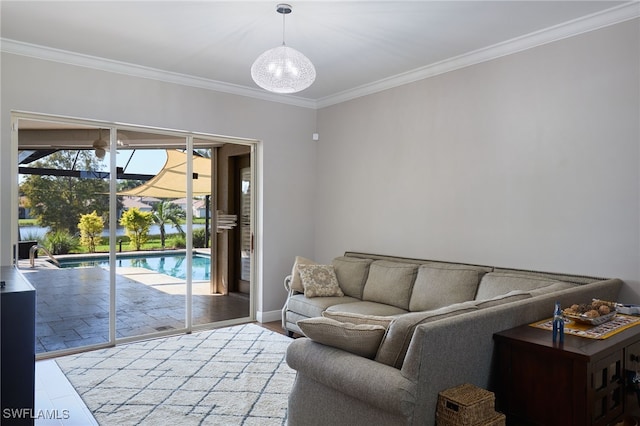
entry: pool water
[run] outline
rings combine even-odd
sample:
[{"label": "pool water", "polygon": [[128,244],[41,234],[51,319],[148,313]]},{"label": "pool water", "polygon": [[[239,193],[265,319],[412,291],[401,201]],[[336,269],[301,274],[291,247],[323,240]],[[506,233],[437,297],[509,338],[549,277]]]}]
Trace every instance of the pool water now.
[{"label": "pool water", "polygon": [[[161,255],[145,255],[120,257],[116,260],[115,267],[139,267],[181,279],[186,279],[186,255],[182,254],[163,254]],[[109,268],[109,261],[108,257],[98,257],[96,258],[68,259],[59,259],[60,267],[65,268],[96,267]],[[192,260],[192,280],[210,280],[210,256],[194,254]]]}]

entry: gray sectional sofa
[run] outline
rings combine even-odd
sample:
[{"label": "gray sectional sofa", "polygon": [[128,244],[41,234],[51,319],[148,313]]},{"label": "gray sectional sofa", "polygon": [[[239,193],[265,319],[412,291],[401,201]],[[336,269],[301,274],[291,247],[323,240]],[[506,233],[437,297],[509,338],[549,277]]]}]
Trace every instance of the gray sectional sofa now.
[{"label": "gray sectional sofa", "polygon": [[[620,280],[551,273],[348,252],[331,261],[343,296],[306,297],[294,275],[284,280],[289,294],[282,312],[283,327],[288,331],[304,335],[303,327],[311,338],[303,337],[292,341],[287,352],[287,363],[298,373],[288,403],[288,425],[434,425],[438,392],[463,383],[469,383],[492,390],[493,333],[551,316],[555,301],[567,305],[589,301],[593,298],[616,300],[622,284]],[[368,345],[373,349],[357,350]]]}]

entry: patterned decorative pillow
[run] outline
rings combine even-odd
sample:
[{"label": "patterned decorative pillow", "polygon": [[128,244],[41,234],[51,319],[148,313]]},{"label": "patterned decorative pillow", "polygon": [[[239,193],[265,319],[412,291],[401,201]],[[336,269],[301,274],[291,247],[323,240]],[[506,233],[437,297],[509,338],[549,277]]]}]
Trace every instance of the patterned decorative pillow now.
[{"label": "patterned decorative pillow", "polygon": [[298,268],[299,265],[304,264],[317,264],[317,262],[301,256],[296,256],[292,270],[291,277],[292,275],[291,284],[291,288],[295,291],[300,293],[304,293],[304,288],[302,284]]},{"label": "patterned decorative pillow", "polygon": [[338,348],[366,358],[373,359],[377,352],[381,341],[386,331],[385,327],[378,325],[343,323],[329,318],[321,317],[298,320],[297,324],[307,338],[322,344]]},{"label": "patterned decorative pillow", "polygon": [[315,297],[338,296],[345,296],[340,288],[337,279],[333,266],[329,265],[309,265],[299,264],[298,269],[304,289],[305,296],[309,298]]}]

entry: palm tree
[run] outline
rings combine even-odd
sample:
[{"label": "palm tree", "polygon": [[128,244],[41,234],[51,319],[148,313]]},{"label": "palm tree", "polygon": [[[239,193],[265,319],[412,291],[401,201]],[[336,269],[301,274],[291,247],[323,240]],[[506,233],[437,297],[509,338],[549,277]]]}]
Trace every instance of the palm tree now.
[{"label": "palm tree", "polygon": [[166,240],[165,224],[173,224],[180,234],[184,234],[184,232],[180,225],[180,222],[185,219],[186,215],[184,211],[177,205],[169,201],[162,201],[153,205],[153,222],[159,225],[161,238],[161,245],[163,250],[165,247],[165,238]]}]

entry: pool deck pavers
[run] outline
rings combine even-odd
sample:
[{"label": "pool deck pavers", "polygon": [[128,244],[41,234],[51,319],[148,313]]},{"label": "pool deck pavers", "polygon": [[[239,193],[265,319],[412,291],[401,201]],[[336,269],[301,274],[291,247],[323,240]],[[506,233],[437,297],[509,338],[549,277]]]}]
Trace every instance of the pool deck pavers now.
[{"label": "pool deck pavers", "polygon": [[[109,271],[101,268],[73,268],[61,269],[36,265],[35,269],[21,265],[20,270],[36,289],[36,353],[75,348],[108,342],[109,330]],[[185,328],[185,282],[178,279],[141,268],[116,268],[116,338],[126,338],[168,330]],[[209,294],[209,282],[193,282],[193,325],[207,324],[232,319],[249,317],[249,295],[232,294],[228,295]]]}]

